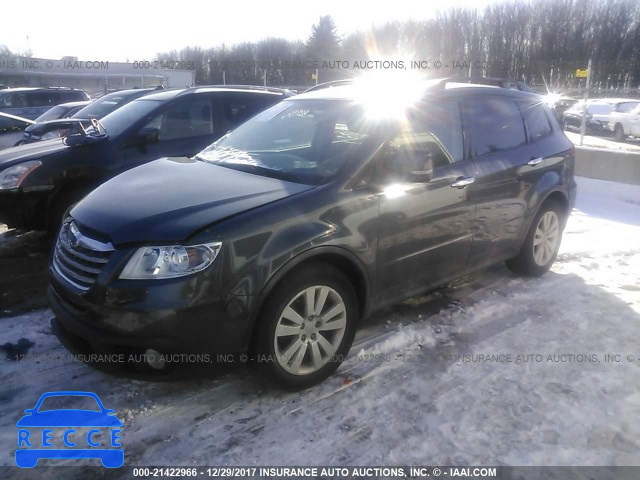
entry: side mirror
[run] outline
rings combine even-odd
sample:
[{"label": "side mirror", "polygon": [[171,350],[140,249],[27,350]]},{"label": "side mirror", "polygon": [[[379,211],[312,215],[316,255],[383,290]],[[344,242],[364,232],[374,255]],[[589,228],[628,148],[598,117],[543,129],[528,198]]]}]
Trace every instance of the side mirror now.
[{"label": "side mirror", "polygon": [[139,131],[136,135],[136,143],[142,145],[146,145],[156,143],[159,141],[159,129],[151,127],[145,127]]},{"label": "side mirror", "polygon": [[77,146],[85,145],[87,142],[87,137],[85,134],[81,133],[77,133],[77,134],[68,135],[68,136],[64,138],[64,143],[68,146],[74,147]]}]

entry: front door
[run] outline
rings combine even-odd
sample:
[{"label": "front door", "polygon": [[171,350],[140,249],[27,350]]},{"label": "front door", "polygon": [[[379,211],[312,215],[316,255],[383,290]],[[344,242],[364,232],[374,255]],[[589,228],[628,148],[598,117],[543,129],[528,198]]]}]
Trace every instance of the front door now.
[{"label": "front door", "polygon": [[375,160],[379,162],[380,206],[378,237],[378,267],[379,291],[382,296],[390,299],[409,296],[464,272],[470,249],[475,206],[469,199],[475,177],[475,168],[472,161],[464,159],[461,123],[457,100],[451,99],[425,105],[413,115],[396,136],[383,146]]}]

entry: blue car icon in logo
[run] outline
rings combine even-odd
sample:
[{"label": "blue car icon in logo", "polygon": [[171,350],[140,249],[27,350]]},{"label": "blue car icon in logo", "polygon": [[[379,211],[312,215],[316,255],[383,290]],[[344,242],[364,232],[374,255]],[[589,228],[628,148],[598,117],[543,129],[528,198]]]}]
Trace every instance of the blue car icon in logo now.
[{"label": "blue car icon in logo", "polygon": [[[18,432],[18,448],[15,452],[15,461],[17,466],[23,468],[32,468],[36,466],[39,459],[100,459],[105,468],[120,468],[124,462],[124,451],[120,443],[122,422],[114,415],[114,410],[105,408],[98,396],[91,392],[71,391],[45,392],[40,398],[34,408],[25,410],[26,415],[17,422]],[[92,407],[91,409],[79,408],[73,409],[67,408],[43,409],[43,401],[48,404],[80,401]],[[61,445],[53,445],[56,441]]]}]

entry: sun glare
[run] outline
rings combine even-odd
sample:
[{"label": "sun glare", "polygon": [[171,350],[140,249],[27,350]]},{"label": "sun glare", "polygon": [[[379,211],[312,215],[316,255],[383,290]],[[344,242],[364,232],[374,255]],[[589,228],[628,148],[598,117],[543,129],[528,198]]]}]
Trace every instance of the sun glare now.
[{"label": "sun glare", "polygon": [[386,71],[382,72],[374,72],[363,75],[353,83],[357,93],[354,101],[365,108],[367,115],[371,120],[380,119],[401,119],[405,117],[408,108],[417,103],[423,95],[427,84],[424,77],[414,72],[400,71]]}]

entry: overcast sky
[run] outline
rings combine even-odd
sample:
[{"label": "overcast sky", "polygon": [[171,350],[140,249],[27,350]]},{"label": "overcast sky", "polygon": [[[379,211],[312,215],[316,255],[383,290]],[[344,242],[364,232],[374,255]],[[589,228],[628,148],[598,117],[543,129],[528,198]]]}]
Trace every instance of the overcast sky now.
[{"label": "overcast sky", "polygon": [[283,37],[290,40],[306,40],[321,15],[330,14],[334,18],[339,34],[344,35],[393,20],[424,19],[432,17],[437,10],[449,5],[469,7],[488,4],[491,0],[455,0],[451,3],[429,0],[396,0],[384,2],[345,0],[280,0],[268,1],[230,0],[192,0],[181,2],[159,0],[155,2],[148,0],[65,1],[31,0],[27,4],[13,0],[2,3],[2,17],[0,21],[0,45],[7,45],[11,51],[32,50],[34,57],[59,59],[63,56],[75,56],[83,60],[104,60],[117,61],[152,60],[156,53],[191,46],[212,47],[224,43],[228,45],[271,37]]}]

